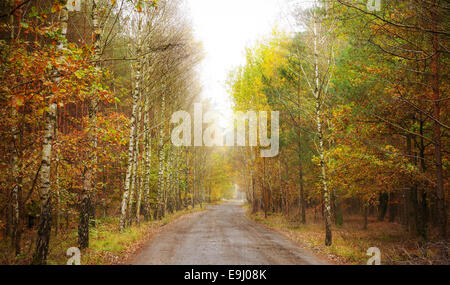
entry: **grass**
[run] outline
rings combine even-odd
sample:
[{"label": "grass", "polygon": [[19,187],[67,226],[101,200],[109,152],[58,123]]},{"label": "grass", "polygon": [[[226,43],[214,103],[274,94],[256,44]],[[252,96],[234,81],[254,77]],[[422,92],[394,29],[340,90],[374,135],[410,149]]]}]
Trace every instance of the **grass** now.
[{"label": "grass", "polygon": [[[82,254],[81,264],[126,264],[150,238],[161,230],[162,227],[185,215],[203,210],[198,208],[181,211],[166,215],[163,219],[154,221],[143,222],[139,225],[135,224],[127,228],[122,232],[118,231],[119,218],[109,218],[108,220],[100,222],[99,225],[92,229],[90,241],[90,248],[83,251]],[[57,255],[55,260],[59,264],[66,261],[68,257]]]},{"label": "grass", "polygon": [[[89,248],[81,251],[81,265],[90,265],[97,264],[101,265],[114,264],[127,264],[131,259],[148,240],[162,229],[162,227],[185,215],[204,210],[204,208],[189,208],[172,214],[168,213],[163,219],[159,220],[144,222],[127,227],[123,232],[119,232],[119,217],[108,217],[96,220],[96,226],[90,228],[90,233]],[[51,265],[62,265],[67,263],[68,258],[66,254],[67,249],[71,247],[77,247],[77,227],[62,232],[56,236],[52,235],[50,242],[50,247],[47,264]],[[22,255],[14,257],[8,245],[8,241],[4,239],[0,241],[0,255],[4,256],[0,260],[0,264],[29,264],[31,257],[34,243],[32,239],[35,235],[35,231],[26,233],[29,237],[29,242],[25,241]]]},{"label": "grass", "polygon": [[324,240],[325,234],[323,221],[320,219],[315,220],[312,214],[307,216],[307,224],[302,224],[298,221],[298,217],[293,217],[287,218],[281,214],[270,214],[266,219],[262,213],[251,214],[248,207],[246,207],[248,216],[255,221],[280,233],[301,246],[310,249],[320,257],[327,260],[333,264],[365,264],[370,257],[366,255],[368,248],[373,247],[378,247],[381,252],[381,264],[428,264],[435,263],[436,250],[428,250],[424,256],[423,248],[419,246],[420,240],[406,232],[403,226],[395,223],[381,222],[371,219],[367,230],[362,229],[362,218],[355,216],[347,217],[342,226],[338,227],[333,225],[332,229],[333,235],[333,242],[331,246],[324,246]]}]

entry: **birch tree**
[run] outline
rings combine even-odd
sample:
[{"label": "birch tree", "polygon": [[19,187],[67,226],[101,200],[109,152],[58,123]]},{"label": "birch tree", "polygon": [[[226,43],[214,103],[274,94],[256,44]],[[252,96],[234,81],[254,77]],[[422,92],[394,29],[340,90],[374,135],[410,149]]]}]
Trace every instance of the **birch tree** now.
[{"label": "birch tree", "polygon": [[[51,218],[52,214],[51,197],[50,189],[51,185],[50,177],[51,169],[52,147],[56,123],[57,107],[57,103],[51,93],[50,95],[48,111],[45,112],[45,122],[44,139],[42,149],[40,180],[40,185],[39,189],[40,197],[40,217],[38,233],[32,264],[46,264],[49,247],[51,228]],[[62,39],[58,46],[58,49],[63,49],[65,39],[67,31],[68,15],[68,10],[64,6],[60,11],[59,20],[61,31],[61,37]],[[55,78],[56,83],[59,83],[60,77]],[[54,71],[56,76],[58,71]]]},{"label": "birch tree", "polygon": [[[95,194],[95,176],[97,164],[97,142],[96,127],[98,108],[98,101],[97,96],[95,93],[90,101],[88,110],[89,124],[88,139],[92,147],[93,151],[87,164],[83,176],[83,187],[81,196],[80,213],[80,217],[78,233],[78,241],[80,249],[89,248],[89,225],[91,216],[93,206],[92,203],[92,198]],[[91,15],[93,30],[92,44],[94,52],[93,60],[96,64],[97,71],[101,69],[100,65],[101,51],[101,34],[103,29],[100,25],[100,8],[96,0],[92,0]]]},{"label": "birch tree", "polygon": [[[313,51],[312,76],[308,76],[304,71],[304,77],[308,80],[310,89],[315,101],[315,114],[317,137],[318,142],[317,147],[317,151],[319,158],[320,172],[320,178],[323,188],[322,190],[324,202],[325,230],[325,245],[330,246],[332,242],[331,221],[331,202],[330,191],[328,187],[327,174],[327,167],[325,158],[323,121],[324,103],[324,98],[327,94],[327,87],[330,81],[333,67],[330,57],[326,58],[322,60],[324,66],[319,66],[319,51],[323,55],[331,56],[333,52],[328,46],[332,40],[328,37],[329,31],[324,32],[323,16],[319,14],[319,7],[316,0],[314,2],[311,19],[312,25],[312,37]],[[320,45],[322,45],[322,49],[318,50]]]},{"label": "birch tree", "polygon": [[142,22],[142,16],[139,11],[137,14],[137,25],[138,37],[136,47],[136,51],[137,59],[135,65],[135,72],[133,97],[132,108],[132,113],[130,123],[130,133],[129,137],[128,158],[128,163],[125,182],[124,191],[122,199],[121,209],[120,226],[120,231],[123,231],[125,229],[127,220],[127,213],[132,209],[128,209],[128,201],[132,195],[130,193],[132,185],[135,147],[136,147],[136,135],[138,110],[139,98],[140,94],[141,66],[142,55],[141,54],[141,46],[140,33]]}]

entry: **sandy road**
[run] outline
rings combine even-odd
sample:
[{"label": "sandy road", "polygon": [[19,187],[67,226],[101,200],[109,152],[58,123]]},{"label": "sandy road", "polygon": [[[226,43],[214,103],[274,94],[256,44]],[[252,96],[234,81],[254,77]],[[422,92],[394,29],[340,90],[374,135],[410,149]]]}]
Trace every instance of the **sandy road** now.
[{"label": "sandy road", "polygon": [[208,211],[199,212],[179,220],[170,225],[154,237],[134,259],[133,264],[165,264],[188,265],[273,265],[280,264],[284,265],[297,264],[325,264],[306,249],[300,248],[279,234],[263,227],[246,217],[243,209],[237,202],[207,207]]}]

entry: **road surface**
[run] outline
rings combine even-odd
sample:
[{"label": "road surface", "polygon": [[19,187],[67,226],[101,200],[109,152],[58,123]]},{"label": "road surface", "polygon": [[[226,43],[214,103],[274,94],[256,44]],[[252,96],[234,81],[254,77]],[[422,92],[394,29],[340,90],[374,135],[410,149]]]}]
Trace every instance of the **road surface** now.
[{"label": "road surface", "polygon": [[282,265],[305,264],[326,264],[310,252],[297,246],[279,234],[260,225],[245,216],[245,211],[236,201],[224,204],[209,206],[207,211],[199,212],[180,219],[169,225],[153,238],[134,259],[133,264],[146,265],[152,264],[175,265]]}]

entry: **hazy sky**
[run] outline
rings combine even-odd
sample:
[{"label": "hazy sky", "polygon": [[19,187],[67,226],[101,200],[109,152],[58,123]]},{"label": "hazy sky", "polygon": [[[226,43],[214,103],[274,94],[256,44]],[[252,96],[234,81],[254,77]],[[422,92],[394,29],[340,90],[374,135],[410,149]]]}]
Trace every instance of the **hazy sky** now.
[{"label": "hazy sky", "polygon": [[245,62],[245,48],[251,46],[259,39],[265,35],[270,35],[275,25],[284,30],[289,30],[291,26],[287,18],[288,12],[286,0],[186,0],[193,24],[196,39],[203,43],[205,57],[201,66],[201,77],[203,88],[203,98],[208,98],[214,107],[226,117],[231,115],[231,102],[226,90],[225,83],[229,71]]}]

